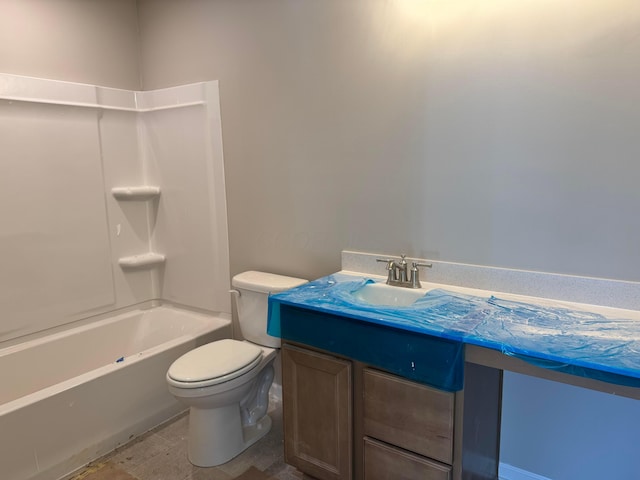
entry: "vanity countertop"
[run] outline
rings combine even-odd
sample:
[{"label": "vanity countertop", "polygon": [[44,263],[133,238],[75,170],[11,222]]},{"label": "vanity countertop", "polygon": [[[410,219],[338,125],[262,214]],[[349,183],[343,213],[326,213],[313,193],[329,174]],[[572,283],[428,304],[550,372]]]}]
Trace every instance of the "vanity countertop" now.
[{"label": "vanity countertop", "polygon": [[269,334],[280,336],[280,305],[287,305],[348,318],[369,323],[496,350],[504,354],[520,358],[537,366],[613,383],[640,388],[640,311],[591,305],[423,282],[422,289],[426,294],[413,304],[405,307],[374,305],[359,301],[351,294],[367,283],[385,281],[380,277],[342,271],[270,297]]}]

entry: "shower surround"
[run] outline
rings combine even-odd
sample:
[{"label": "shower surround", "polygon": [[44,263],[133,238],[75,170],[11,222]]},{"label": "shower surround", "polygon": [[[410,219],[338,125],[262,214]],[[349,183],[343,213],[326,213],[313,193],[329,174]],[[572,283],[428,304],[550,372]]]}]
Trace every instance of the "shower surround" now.
[{"label": "shower surround", "polygon": [[[0,326],[0,367],[10,381],[0,404],[0,459],[5,474],[15,480],[59,478],[179,412],[182,408],[166,391],[164,375],[170,362],[189,349],[204,342],[231,336],[227,224],[218,83],[214,81],[143,92],[129,91],[0,73],[0,154],[4,161],[0,181],[0,303],[4,308]],[[78,431],[71,436],[58,433],[54,425],[77,425]]]}]

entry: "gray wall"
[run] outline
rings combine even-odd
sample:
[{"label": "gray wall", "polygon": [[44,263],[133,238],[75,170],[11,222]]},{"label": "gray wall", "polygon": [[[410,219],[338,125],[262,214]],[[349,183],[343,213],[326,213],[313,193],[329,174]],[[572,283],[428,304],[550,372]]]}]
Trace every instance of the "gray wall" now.
[{"label": "gray wall", "polygon": [[0,0],[0,72],[13,74],[100,85],[133,90],[140,90],[136,0]]},{"label": "gray wall", "polygon": [[634,399],[615,397],[599,392],[506,372],[503,393],[501,448],[501,461],[521,469],[555,480],[635,480],[640,478],[640,460],[638,456],[640,445],[640,402]]},{"label": "gray wall", "polygon": [[220,79],[227,186],[228,190],[232,273],[251,267],[314,277],[337,270],[340,250],[349,248],[393,254],[398,253],[471,263],[640,281],[640,257],[637,253],[640,162],[639,122],[640,82],[640,3],[627,0],[466,1],[302,0],[139,1],[143,87],[148,89],[212,78]]},{"label": "gray wall", "polygon": [[[220,80],[232,274],[250,268],[315,278],[339,269],[339,251],[347,249],[428,257],[450,261],[640,281],[639,237],[640,119],[640,4],[634,0],[409,1],[397,0],[257,0],[183,1],[139,0],[143,88],[148,89],[213,78]],[[640,468],[637,456],[624,454],[630,436],[620,435],[618,418],[628,418],[628,425],[640,424],[639,404],[554,384],[540,385],[525,377],[509,376],[505,391],[504,462],[556,480],[601,480],[594,465],[606,458],[613,478],[631,478]],[[542,412],[546,421],[538,422],[527,399],[541,391],[558,405]],[[575,424],[593,425],[593,429],[575,430]],[[637,428],[630,441],[639,446]]]}]

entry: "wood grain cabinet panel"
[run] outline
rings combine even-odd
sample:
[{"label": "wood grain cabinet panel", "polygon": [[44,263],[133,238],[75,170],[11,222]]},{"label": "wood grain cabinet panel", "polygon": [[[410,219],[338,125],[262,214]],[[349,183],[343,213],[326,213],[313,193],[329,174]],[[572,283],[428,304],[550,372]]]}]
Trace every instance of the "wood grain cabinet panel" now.
[{"label": "wood grain cabinet panel", "polygon": [[365,437],[364,442],[364,480],[451,480],[451,467],[424,458]]},{"label": "wood grain cabinet panel", "polygon": [[282,350],[283,386],[283,413],[285,448],[285,461],[305,473],[321,480],[350,480],[352,476],[352,407],[351,362],[323,354],[284,344]]},{"label": "wood grain cabinet panel", "polygon": [[436,460],[451,465],[453,460],[454,394],[439,390],[365,367],[363,378],[363,426],[365,435]]}]

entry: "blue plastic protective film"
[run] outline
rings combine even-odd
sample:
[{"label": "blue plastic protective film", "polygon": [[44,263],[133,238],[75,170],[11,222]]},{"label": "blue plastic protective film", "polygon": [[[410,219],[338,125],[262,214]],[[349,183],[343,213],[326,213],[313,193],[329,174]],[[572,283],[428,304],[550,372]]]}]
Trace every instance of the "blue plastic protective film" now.
[{"label": "blue plastic protective film", "polygon": [[378,325],[431,336],[450,341],[476,345],[500,351],[505,354],[518,357],[537,366],[585,377],[640,388],[640,321],[629,319],[613,319],[597,314],[556,307],[548,307],[506,300],[495,297],[481,297],[461,294],[441,289],[432,290],[413,304],[405,307],[388,307],[360,302],[352,293],[373,280],[341,274],[334,274],[270,297],[268,333],[275,336],[282,336],[280,313],[280,305],[290,305]]},{"label": "blue plastic protective film", "polygon": [[330,314],[288,305],[281,305],[281,331],[283,339],[297,342],[347,357],[385,370],[415,381],[448,391],[457,391],[463,388],[464,362],[464,345],[460,342],[455,342],[431,336]]}]

